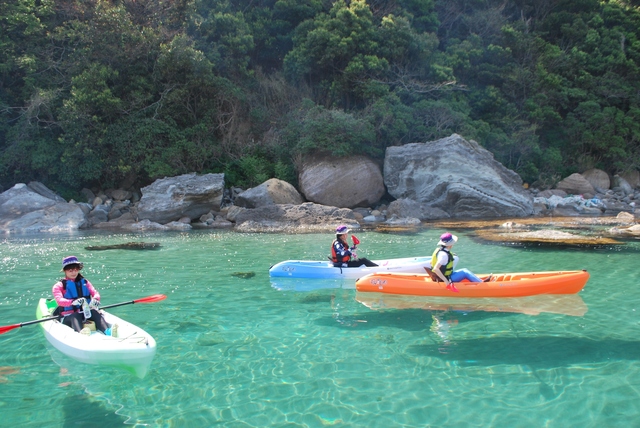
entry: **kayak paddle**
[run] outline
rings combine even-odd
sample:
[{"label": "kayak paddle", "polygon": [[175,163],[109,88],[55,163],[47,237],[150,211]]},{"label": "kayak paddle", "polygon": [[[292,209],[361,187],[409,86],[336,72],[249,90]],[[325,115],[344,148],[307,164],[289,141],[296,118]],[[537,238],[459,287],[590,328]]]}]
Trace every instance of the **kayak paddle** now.
[{"label": "kayak paddle", "polygon": [[[134,300],[130,301],[113,304],[103,306],[99,309],[104,309],[126,305],[130,304],[141,303],[152,303],[160,301],[166,299],[167,296],[163,294],[157,294]],[[0,334],[3,334],[14,329],[24,326],[58,319],[62,318],[62,316],[58,316],[54,317],[50,317],[21,323],[7,326],[0,326]]]},{"label": "kayak paddle", "polygon": [[351,235],[351,238],[353,242],[354,246],[352,252],[354,258],[357,258],[356,249],[357,251],[357,246],[360,242],[358,238],[354,235]]},{"label": "kayak paddle", "polygon": [[164,300],[167,296],[163,294],[157,294],[134,300],[130,301],[113,304],[102,306],[101,305],[100,309],[104,309],[121,306],[130,304],[141,303],[153,303]]}]

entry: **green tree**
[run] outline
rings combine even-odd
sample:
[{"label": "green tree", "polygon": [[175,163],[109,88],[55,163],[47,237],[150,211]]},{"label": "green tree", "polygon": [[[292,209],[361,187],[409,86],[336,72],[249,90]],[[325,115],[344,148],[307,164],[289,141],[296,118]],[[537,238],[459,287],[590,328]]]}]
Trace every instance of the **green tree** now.
[{"label": "green tree", "polygon": [[60,133],[60,129],[56,126],[55,109],[59,101],[59,89],[55,86],[59,79],[53,78],[41,71],[48,68],[48,59],[51,53],[51,44],[49,32],[54,26],[55,5],[53,1],[17,0],[0,2],[0,186],[10,186],[17,182],[36,180],[48,181],[50,177],[50,166],[59,160],[59,152],[50,146]]},{"label": "green tree", "polygon": [[374,129],[369,121],[338,109],[327,109],[321,106],[315,105],[308,99],[303,108],[296,112],[289,120],[285,138],[289,143],[294,154],[318,153],[341,157],[353,154],[365,153],[374,156],[380,156],[380,152],[376,152],[374,143],[375,135]]}]

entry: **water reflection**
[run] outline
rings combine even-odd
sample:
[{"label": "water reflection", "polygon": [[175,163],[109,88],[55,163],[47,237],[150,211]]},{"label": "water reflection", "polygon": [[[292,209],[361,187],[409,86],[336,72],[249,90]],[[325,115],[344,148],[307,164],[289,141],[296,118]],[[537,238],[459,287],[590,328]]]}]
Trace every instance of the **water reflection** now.
[{"label": "water reflection", "polygon": [[420,309],[438,311],[476,312],[474,311],[520,313],[530,315],[538,315],[544,312],[580,317],[584,316],[589,309],[579,294],[561,295],[541,295],[511,298],[451,298],[441,297],[396,295],[380,293],[368,293],[356,292],[356,300],[373,310],[396,309]]},{"label": "water reflection", "polygon": [[541,295],[513,298],[472,298],[466,299],[423,296],[414,296],[394,295],[382,293],[368,293],[356,292],[356,300],[372,310],[378,311],[416,309],[432,311],[432,322],[429,329],[435,336],[435,344],[430,346],[433,353],[436,349],[438,354],[450,354],[458,344],[454,339],[454,332],[459,323],[458,318],[461,314],[466,317],[469,313],[485,312],[518,313],[534,316],[544,312],[580,317],[584,316],[588,309],[582,298],[578,294],[568,295]]},{"label": "water reflection", "polygon": [[446,313],[442,314],[433,314],[432,317],[433,322],[429,330],[435,334],[439,342],[438,351],[442,354],[446,354],[450,351],[449,347],[455,345],[452,336],[453,327],[458,325],[458,318],[446,319]]},{"label": "water reflection", "polygon": [[302,278],[272,277],[270,279],[271,287],[279,291],[287,291],[306,292],[324,289],[355,289],[355,279],[324,279]]}]

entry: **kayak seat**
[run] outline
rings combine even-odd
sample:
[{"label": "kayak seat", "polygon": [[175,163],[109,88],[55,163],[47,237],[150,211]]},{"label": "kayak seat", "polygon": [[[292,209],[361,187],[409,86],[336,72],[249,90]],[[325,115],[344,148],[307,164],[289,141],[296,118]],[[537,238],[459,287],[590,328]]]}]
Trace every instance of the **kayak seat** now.
[{"label": "kayak seat", "polygon": [[442,282],[442,280],[435,274],[430,266],[429,267],[425,266],[424,268],[427,273],[430,277],[433,282]]}]

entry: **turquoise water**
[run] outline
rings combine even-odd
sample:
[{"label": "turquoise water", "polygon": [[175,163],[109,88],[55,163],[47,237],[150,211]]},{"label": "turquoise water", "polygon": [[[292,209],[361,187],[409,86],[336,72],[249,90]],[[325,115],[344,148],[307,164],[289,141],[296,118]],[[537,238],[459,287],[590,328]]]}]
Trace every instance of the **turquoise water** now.
[{"label": "turquoise water", "polygon": [[[521,248],[477,242],[463,232],[454,250],[461,256],[460,265],[479,273],[587,269],[592,276],[577,300],[551,302],[552,310],[538,315],[459,308],[455,310],[393,309],[404,305],[379,299],[372,309],[358,300],[369,302],[350,282],[269,280],[268,267],[285,259],[325,259],[333,235],[240,234],[227,231],[195,231],[187,233],[13,237],[0,242],[0,326],[34,320],[37,299],[49,296],[63,256],[73,254],[85,262],[84,274],[101,292],[103,306],[164,292],[168,299],[158,303],[121,306],[110,312],[144,328],[156,338],[159,349],[144,380],[119,369],[75,363],[49,347],[38,325],[25,326],[0,335],[0,426],[67,427],[75,426],[248,427],[314,427],[337,426],[370,427],[568,427],[624,427],[640,425],[640,281],[638,277],[640,241],[605,249],[565,249]],[[443,230],[429,229],[407,234],[359,233],[359,256],[377,259],[430,254]],[[89,251],[84,247],[134,242],[160,242],[160,249]],[[512,303],[488,302],[487,307],[503,311],[515,307],[531,312],[546,306],[537,301]],[[587,313],[578,316],[582,304]]]}]

